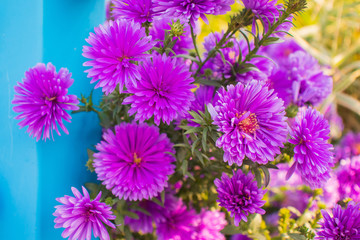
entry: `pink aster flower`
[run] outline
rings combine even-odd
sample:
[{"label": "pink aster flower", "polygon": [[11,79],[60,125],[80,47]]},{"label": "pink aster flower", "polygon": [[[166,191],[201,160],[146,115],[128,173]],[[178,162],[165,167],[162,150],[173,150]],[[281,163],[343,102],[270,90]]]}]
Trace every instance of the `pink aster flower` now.
[{"label": "pink aster flower", "polygon": [[170,153],[175,153],[172,147],[172,144],[165,134],[160,134],[158,128],[154,126],[150,126],[144,123],[140,124],[132,123],[123,123],[115,127],[115,133],[109,129],[103,135],[103,140],[95,148],[100,152],[94,154],[95,159],[93,165],[100,181],[101,180],[107,189],[111,189],[113,194],[118,197],[130,200],[134,200],[149,199],[158,195],[158,193],[162,192],[167,185],[168,178],[174,171],[175,166],[171,163],[176,160]]},{"label": "pink aster flower", "polygon": [[136,81],[140,78],[139,71],[139,67],[134,63],[137,61],[142,61],[149,56],[146,52],[152,48],[155,43],[151,41],[151,36],[147,37],[144,29],[136,22],[121,19],[114,21],[110,20],[100,26],[95,28],[95,34],[91,33],[88,39],[85,40],[92,46],[83,46],[83,56],[92,60],[84,62],[84,66],[92,67],[84,72],[88,73],[87,77],[92,78],[91,83],[99,81],[95,87],[96,88],[101,87],[103,92],[105,92],[107,95],[114,91],[117,85],[119,84],[119,91],[122,92],[124,85],[127,87],[131,84],[136,85]]},{"label": "pink aster flower", "polygon": [[130,21],[133,20],[138,23],[151,22],[153,21],[153,17],[157,15],[156,14],[153,9],[154,8],[152,0],[112,0],[113,7],[111,12],[113,17],[116,19],[125,19]]},{"label": "pink aster flower", "polygon": [[83,196],[76,188],[72,187],[71,189],[75,197],[67,196],[55,199],[63,205],[56,206],[56,212],[52,215],[56,216],[55,223],[55,228],[65,228],[62,234],[62,238],[69,238],[69,240],[74,240],[78,239],[83,240],[91,240],[92,232],[95,237],[100,237],[101,240],[110,240],[107,230],[103,224],[105,224],[114,229],[115,225],[108,220],[113,220],[117,217],[113,215],[112,216],[111,207],[99,201],[101,197],[101,191],[95,199],[91,200],[89,194],[86,189],[82,186]]},{"label": "pink aster flower", "polygon": [[161,120],[169,124],[173,120],[184,116],[190,108],[191,102],[194,98],[194,94],[190,90],[196,86],[190,84],[195,80],[191,77],[191,73],[183,62],[177,59],[173,59],[170,57],[157,55],[153,57],[152,62],[150,59],[144,62],[140,70],[141,79],[136,86],[128,86],[128,92],[134,94],[124,99],[123,104],[131,104],[130,115],[135,115],[135,120],[144,121],[153,117],[155,124],[159,125]]},{"label": "pink aster flower", "polygon": [[28,126],[27,132],[38,141],[43,134],[42,140],[50,139],[50,133],[53,139],[53,129],[60,135],[58,125],[67,135],[68,133],[63,121],[71,122],[71,117],[65,110],[77,110],[80,108],[75,105],[79,103],[75,95],[68,95],[68,88],[72,85],[74,80],[71,77],[71,73],[65,68],[61,68],[57,74],[55,67],[50,63],[46,64],[40,63],[26,72],[23,82],[19,82],[15,89],[16,94],[12,103],[15,105],[13,109],[15,112],[20,113],[15,119],[23,119],[18,123],[21,128]]}]

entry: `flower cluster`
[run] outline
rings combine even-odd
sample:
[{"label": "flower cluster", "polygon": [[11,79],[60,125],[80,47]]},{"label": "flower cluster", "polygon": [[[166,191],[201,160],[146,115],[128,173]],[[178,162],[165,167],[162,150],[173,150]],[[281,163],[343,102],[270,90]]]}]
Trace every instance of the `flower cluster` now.
[{"label": "flower cluster", "polygon": [[340,166],[337,170],[336,172],[337,178],[341,186],[339,186],[339,193],[342,199],[348,197],[354,200],[355,201],[360,201],[360,157],[359,155],[354,157],[346,159],[342,161],[341,160]]}]

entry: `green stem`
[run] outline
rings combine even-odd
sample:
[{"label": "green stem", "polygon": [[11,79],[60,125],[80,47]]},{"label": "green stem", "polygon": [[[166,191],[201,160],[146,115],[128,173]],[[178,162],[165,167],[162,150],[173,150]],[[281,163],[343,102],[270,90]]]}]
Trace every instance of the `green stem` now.
[{"label": "green stem", "polygon": [[201,55],[200,57],[199,51],[197,45],[196,38],[196,34],[195,36],[193,28],[191,24],[192,23],[189,23],[191,31],[191,35],[192,37],[193,43],[195,50],[200,62],[202,62]]}]

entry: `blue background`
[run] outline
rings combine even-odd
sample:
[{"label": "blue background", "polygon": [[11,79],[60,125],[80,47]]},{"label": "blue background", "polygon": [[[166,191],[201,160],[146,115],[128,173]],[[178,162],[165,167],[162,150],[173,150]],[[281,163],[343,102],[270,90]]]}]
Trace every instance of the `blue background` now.
[{"label": "blue background", "polygon": [[[1,2],[0,13],[0,79],[1,83],[0,106],[0,229],[1,239],[20,239],[24,240],[43,239],[49,240],[64,239],[60,236],[63,229],[54,229],[54,218],[52,214],[57,203],[54,198],[66,195],[71,195],[71,186],[79,188],[86,182],[95,180],[96,176],[87,171],[85,166],[87,159],[87,148],[92,148],[100,140],[101,132],[96,114],[92,113],[84,113],[72,115],[72,124],[65,124],[71,134],[54,135],[55,141],[37,142],[25,133],[26,129],[19,129],[11,104],[14,94],[14,85],[24,77],[24,72],[39,62],[52,62],[58,70],[63,66],[69,69],[75,82],[68,92],[79,96],[81,93],[88,95],[93,87],[89,84],[90,80],[86,78],[82,64],[86,60],[81,56],[82,46],[86,44],[85,40],[94,27],[104,22],[105,16],[104,0],[24,0],[16,1],[6,0]],[[95,98],[99,99],[101,93],[95,90]]]}]

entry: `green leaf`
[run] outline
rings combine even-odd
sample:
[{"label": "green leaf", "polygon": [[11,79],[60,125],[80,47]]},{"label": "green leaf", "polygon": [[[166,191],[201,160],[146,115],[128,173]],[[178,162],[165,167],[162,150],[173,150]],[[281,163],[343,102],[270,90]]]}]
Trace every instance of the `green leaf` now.
[{"label": "green leaf", "polygon": [[338,103],[338,104],[342,105],[342,106],[347,108],[360,116],[360,102],[356,99],[351,96],[348,95],[344,93],[337,93],[336,95],[336,99]]},{"label": "green leaf", "polygon": [[182,162],[181,169],[184,176],[185,176],[188,171],[188,162],[189,161],[185,160]]},{"label": "green leaf", "polygon": [[207,138],[208,128],[206,128],[208,127],[204,128],[203,132],[202,141],[202,146],[204,151],[206,152],[207,150]]},{"label": "green leaf", "polygon": [[277,43],[283,42],[284,41],[277,37],[269,37],[262,42],[262,46],[267,46],[272,44]]},{"label": "green leaf", "polygon": [[256,178],[258,188],[261,188],[262,186],[262,177],[260,171],[256,168],[254,168],[253,171],[255,175],[255,180]]},{"label": "green leaf", "polygon": [[199,61],[194,57],[187,55],[181,54],[177,54],[179,55],[175,55],[174,57],[181,58],[189,59],[193,61],[194,62],[199,63]]},{"label": "green leaf", "polygon": [[140,219],[139,218],[138,214],[135,213],[131,211],[123,210],[121,213],[124,215],[136,220]]},{"label": "green leaf", "polygon": [[161,194],[161,201],[164,205],[165,199],[165,191],[162,191]]},{"label": "green leaf", "polygon": [[295,240],[307,240],[305,239],[307,238],[302,235],[295,233],[288,233],[289,237],[290,237]]},{"label": "green leaf", "polygon": [[233,225],[228,225],[223,229],[222,228],[221,233],[225,235],[233,235],[242,233],[241,229],[239,228],[241,227],[237,227]]},{"label": "green leaf", "polygon": [[202,128],[200,127],[194,127],[190,129],[185,132],[184,134],[197,133],[201,132],[202,130]]},{"label": "green leaf", "polygon": [[151,200],[158,205],[162,207],[164,207],[163,203],[156,197],[153,197]]},{"label": "green leaf", "polygon": [[198,150],[196,148],[194,152],[196,156],[199,160],[204,167],[205,165],[202,153]]},{"label": "green leaf", "polygon": [[261,165],[260,167],[264,173],[265,179],[265,187],[267,187],[269,185],[270,181],[270,175],[269,171],[265,166]]},{"label": "green leaf", "polygon": [[93,157],[94,151],[87,149],[88,159],[87,164],[86,162],[86,166],[90,172],[94,172],[95,170],[95,168],[93,166],[94,155]]},{"label": "green leaf", "polygon": [[196,147],[197,149],[199,142],[200,144],[200,138],[199,138],[197,139],[196,139],[192,145],[191,150],[191,151],[193,155]]}]

